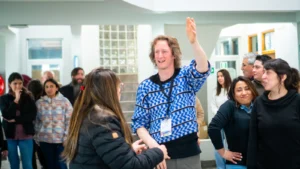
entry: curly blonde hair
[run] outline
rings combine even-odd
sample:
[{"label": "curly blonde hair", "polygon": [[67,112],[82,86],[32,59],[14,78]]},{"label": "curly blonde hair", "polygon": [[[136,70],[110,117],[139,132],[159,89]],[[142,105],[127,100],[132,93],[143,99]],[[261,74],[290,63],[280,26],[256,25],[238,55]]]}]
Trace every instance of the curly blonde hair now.
[{"label": "curly blonde hair", "polygon": [[149,55],[150,58],[153,64],[156,66],[155,59],[155,46],[158,40],[159,41],[166,41],[171,49],[172,54],[175,58],[174,63],[174,67],[176,68],[180,68],[181,66],[181,54],[182,54],[180,49],[179,44],[176,38],[169,36],[161,35],[157,37],[156,37],[151,44],[151,51]]}]

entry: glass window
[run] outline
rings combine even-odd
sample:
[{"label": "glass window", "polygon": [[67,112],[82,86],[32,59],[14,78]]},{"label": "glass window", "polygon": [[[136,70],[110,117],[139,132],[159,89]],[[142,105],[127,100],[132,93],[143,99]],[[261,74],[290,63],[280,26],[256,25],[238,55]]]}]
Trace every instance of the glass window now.
[{"label": "glass window", "polygon": [[253,36],[252,38],[251,36],[251,43],[252,49],[251,47],[252,51],[249,52],[257,52],[258,50],[258,40],[257,36]]},{"label": "glass window", "polygon": [[270,50],[274,49],[273,42],[272,44],[274,36],[274,32],[270,32],[265,34],[264,35],[265,39],[264,43],[265,47],[265,50]]},{"label": "glass window", "polygon": [[234,55],[238,55],[239,52],[237,51],[239,50],[238,39],[232,39],[232,54]]},{"label": "glass window", "polygon": [[230,55],[230,48],[229,43],[230,42],[226,41],[222,43],[223,45],[223,54],[226,55]]},{"label": "glass window", "polygon": [[62,57],[62,40],[58,39],[28,39],[28,58],[31,59],[61,59]]},{"label": "glass window", "polygon": [[53,72],[55,76],[55,81],[56,79],[59,83],[60,81],[60,65],[58,64],[33,64],[35,65],[31,65],[31,75],[32,79],[41,79],[42,73],[45,71],[51,71]]}]

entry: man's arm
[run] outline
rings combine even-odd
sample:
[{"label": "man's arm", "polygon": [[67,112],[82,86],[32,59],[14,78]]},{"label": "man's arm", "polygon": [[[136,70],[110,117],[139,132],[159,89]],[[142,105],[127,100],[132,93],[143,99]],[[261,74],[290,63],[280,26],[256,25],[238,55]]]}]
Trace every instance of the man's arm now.
[{"label": "man's arm", "polygon": [[195,58],[197,64],[196,68],[199,72],[203,73],[208,71],[208,60],[206,55],[204,51],[199,43],[197,39],[196,26],[194,19],[188,17],[186,20],[186,30],[188,38],[192,46],[194,52]]}]

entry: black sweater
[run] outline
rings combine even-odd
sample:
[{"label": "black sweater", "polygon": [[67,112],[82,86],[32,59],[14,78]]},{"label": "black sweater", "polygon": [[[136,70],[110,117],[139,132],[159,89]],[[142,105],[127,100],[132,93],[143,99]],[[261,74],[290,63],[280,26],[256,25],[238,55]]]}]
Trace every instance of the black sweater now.
[{"label": "black sweater", "polygon": [[[218,150],[223,148],[223,144],[221,136],[221,129],[224,129],[228,145],[228,149],[233,152],[237,152],[242,153],[242,161],[237,161],[238,165],[246,165],[248,142],[250,115],[250,114],[238,107],[234,101],[228,100],[221,106],[209,125],[208,129],[208,133],[210,137],[215,148]],[[233,164],[232,162],[226,161],[227,164]]]},{"label": "black sweater", "polygon": [[87,118],[84,121],[81,127],[76,154],[74,158],[70,164],[70,169],[152,169],[160,163],[163,159],[163,152],[159,148],[155,148],[147,150],[138,156],[132,149],[125,141],[123,133],[121,129],[120,122],[116,118],[110,117],[103,118],[103,113],[96,114],[96,112],[91,112]]},{"label": "black sweater", "polygon": [[248,164],[247,162],[248,169],[300,169],[300,95],[295,90],[291,90],[283,97],[276,100],[269,100],[268,97],[269,92],[265,92],[262,96],[258,97],[254,105],[252,113],[251,121],[249,145],[248,158]]},{"label": "black sweater", "polygon": [[[3,117],[8,120],[15,119],[16,122],[12,123],[8,123],[8,122],[4,120],[3,122],[3,126],[5,133],[6,137],[9,139],[13,139],[15,136],[16,128],[16,124],[22,124],[26,135],[34,135],[34,126],[33,121],[35,120],[37,112],[36,106],[34,100],[27,94],[23,93],[21,94],[21,98],[18,105],[14,101],[15,97],[14,96],[10,94],[6,94],[0,97],[0,107],[2,114]],[[20,116],[16,116],[17,108],[20,112]]]}]

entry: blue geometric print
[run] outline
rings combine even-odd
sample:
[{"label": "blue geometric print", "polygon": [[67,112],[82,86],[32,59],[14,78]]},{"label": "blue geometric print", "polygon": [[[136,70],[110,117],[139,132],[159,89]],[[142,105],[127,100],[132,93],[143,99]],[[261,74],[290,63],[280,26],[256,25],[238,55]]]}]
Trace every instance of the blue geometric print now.
[{"label": "blue geometric print", "polygon": [[[135,111],[132,117],[132,129],[135,134],[137,129],[143,127],[147,129],[152,137],[156,140],[159,144],[175,140],[189,134],[194,133],[198,131],[198,127],[196,119],[195,106],[195,96],[196,92],[198,92],[205,82],[210,73],[210,63],[209,66],[209,70],[204,73],[199,73],[196,69],[196,64],[195,60],[192,60],[189,66],[182,67],[179,73],[174,79],[173,87],[171,95],[170,104],[170,116],[172,120],[172,135],[164,137],[160,137],[160,130],[161,122],[165,119],[167,115],[168,99],[162,92],[159,85],[151,81],[149,78],[143,81],[139,86],[137,92]],[[165,93],[169,93],[171,82],[166,83],[162,84]]]}]

